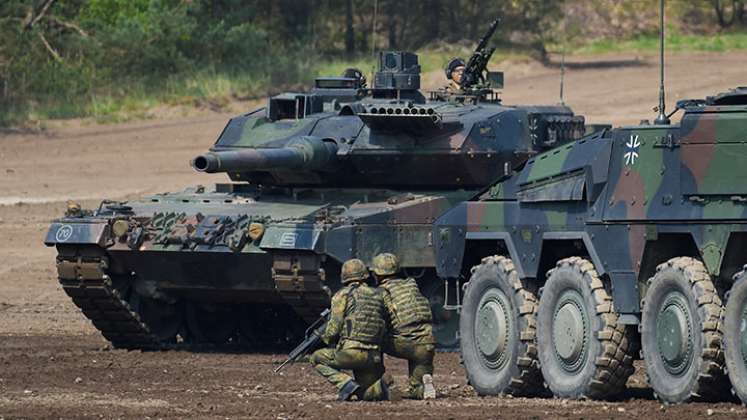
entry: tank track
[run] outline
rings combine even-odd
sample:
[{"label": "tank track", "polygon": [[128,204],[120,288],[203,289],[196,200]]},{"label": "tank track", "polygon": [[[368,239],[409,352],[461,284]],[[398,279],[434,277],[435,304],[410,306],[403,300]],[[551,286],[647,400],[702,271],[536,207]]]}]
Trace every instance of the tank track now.
[{"label": "tank track", "polygon": [[65,292],[106,339],[110,341],[115,348],[130,349],[159,350],[174,346],[164,342],[154,335],[113,284],[112,280],[106,272],[108,265],[105,256],[89,256],[77,255],[72,257],[66,256],[59,256],[57,261],[58,279]]},{"label": "tank track", "polygon": [[[127,292],[123,292],[108,271],[109,264],[105,254],[97,248],[61,252],[57,259],[58,280],[66,294],[107,340],[111,342],[114,348],[132,350],[172,350],[213,351],[221,349],[239,350],[245,348],[265,348],[269,343],[257,343],[249,344],[238,341],[220,344],[185,340],[165,340],[156,335],[127,300]],[[286,302],[307,322],[315,322],[323,308],[329,307],[329,293],[324,283],[324,270],[320,269],[318,259],[305,256],[286,255],[276,260],[273,270],[276,286]]]}]

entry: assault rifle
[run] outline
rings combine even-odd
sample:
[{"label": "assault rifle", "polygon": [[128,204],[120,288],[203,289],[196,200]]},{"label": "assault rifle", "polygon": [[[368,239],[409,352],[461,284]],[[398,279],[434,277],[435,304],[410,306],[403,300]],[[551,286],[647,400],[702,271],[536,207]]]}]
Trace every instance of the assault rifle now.
[{"label": "assault rifle", "polygon": [[295,362],[315,348],[321,340],[321,338],[326,328],[327,322],[329,321],[330,311],[329,309],[325,309],[320,316],[306,331],[304,340],[290,352],[288,358],[273,371],[276,373],[283,369],[287,365]]},{"label": "assault rifle", "polygon": [[487,65],[496,47],[487,47],[488,42],[495,32],[498,26],[500,19],[497,18],[493,21],[485,34],[480,40],[474,52],[469,59],[465,67],[460,86],[463,90],[467,90],[478,84],[485,84],[486,80],[485,74],[487,70]]}]

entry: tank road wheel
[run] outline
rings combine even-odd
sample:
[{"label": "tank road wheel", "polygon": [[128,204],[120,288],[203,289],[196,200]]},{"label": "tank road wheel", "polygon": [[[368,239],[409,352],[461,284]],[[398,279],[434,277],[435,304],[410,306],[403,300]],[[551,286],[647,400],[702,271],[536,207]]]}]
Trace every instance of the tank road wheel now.
[{"label": "tank road wheel", "polygon": [[238,315],[233,306],[229,305],[204,304],[191,302],[186,305],[186,317],[187,325],[193,339],[197,343],[206,343],[218,345],[226,344],[236,334],[238,323]]},{"label": "tank road wheel", "polygon": [[656,274],[649,281],[649,286],[645,296],[642,313],[641,334],[642,346],[649,383],[658,398],[665,402],[676,403],[683,402],[693,397],[707,397],[716,396],[723,391],[723,369],[722,334],[719,323],[722,312],[722,305],[713,283],[703,264],[698,260],[687,257],[678,257],[658,266]]},{"label": "tank road wheel", "polygon": [[485,257],[479,265],[474,267],[464,296],[459,324],[461,353],[469,381],[479,395],[493,395],[505,393],[519,395],[531,395],[542,391],[535,341],[535,316],[537,301],[534,294],[525,289],[510,259],[501,256]]},{"label": "tank road wheel", "polygon": [[724,320],[722,324],[724,336],[724,352],[728,375],[732,385],[734,394],[740,398],[747,405],[747,265],[743,270],[735,276],[735,282],[729,292],[725,311]]},{"label": "tank road wheel", "polygon": [[550,271],[541,295],[537,317],[538,321],[537,338],[542,373],[545,381],[555,396],[567,398],[589,398],[598,399],[610,397],[624,389],[627,380],[634,370],[632,366],[633,356],[632,328],[617,323],[618,317],[613,310],[612,300],[599,277],[592,263],[580,257],[571,257],[559,261],[554,269]]},{"label": "tank road wheel", "polygon": [[164,300],[148,298],[140,295],[133,291],[130,296],[129,304],[138,315],[142,321],[159,340],[165,343],[174,343],[177,339],[177,335],[181,332],[184,325],[184,320],[183,307],[179,302],[171,303]]}]

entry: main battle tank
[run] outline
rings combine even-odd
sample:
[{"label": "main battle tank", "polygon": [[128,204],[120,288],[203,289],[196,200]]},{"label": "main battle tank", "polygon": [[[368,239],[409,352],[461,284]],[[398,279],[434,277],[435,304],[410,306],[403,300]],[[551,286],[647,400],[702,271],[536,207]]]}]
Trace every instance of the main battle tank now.
[{"label": "main battle tank", "polygon": [[504,106],[492,90],[482,88],[451,95],[440,91],[427,99],[419,90],[420,68],[416,54],[406,52],[384,52],[371,90],[359,76],[318,78],[310,92],[281,94],[270,98],[266,107],[231,119],[209,151],[191,160],[196,171],[226,173],[232,182],[160,194],[129,202],[104,201],[97,209],[88,211],[73,206],[64,217],[53,222],[44,242],[58,249],[57,267],[63,290],[115,347],[137,349],[240,344],[273,348],[296,339],[329,303],[330,294],[340,287],[340,263],[355,256],[369,263],[374,255],[386,251],[399,254],[405,273],[416,277],[432,301],[437,320],[436,331],[441,346],[456,345],[456,315],[446,303],[458,290],[436,279],[431,223],[440,215],[514,169],[539,152],[582,136],[585,121],[565,106]]},{"label": "main battle tank", "polygon": [[479,394],[544,394],[546,386],[558,398],[614,398],[620,394],[633,370],[633,360],[642,356],[650,386],[661,401],[672,404],[692,399],[721,399],[729,397],[727,371],[734,393],[747,402],[747,178],[747,88],[740,88],[702,100],[681,101],[677,107],[684,111],[679,123],[648,124],[605,131],[531,158],[520,172],[493,185],[478,197],[453,208],[438,219],[433,232],[438,274],[444,278],[467,279],[460,323],[462,356],[469,380]]}]

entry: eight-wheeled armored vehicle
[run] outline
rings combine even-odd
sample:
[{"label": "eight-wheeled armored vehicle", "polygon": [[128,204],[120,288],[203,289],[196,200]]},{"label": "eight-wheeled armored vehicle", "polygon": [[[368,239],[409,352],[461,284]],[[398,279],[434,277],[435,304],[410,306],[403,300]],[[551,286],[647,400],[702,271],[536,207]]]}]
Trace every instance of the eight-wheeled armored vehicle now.
[{"label": "eight-wheeled armored vehicle", "polygon": [[727,371],[734,393],[747,402],[747,234],[747,88],[740,88],[702,100],[681,101],[677,106],[684,112],[678,124],[648,124],[607,130],[532,157],[520,171],[497,182],[476,197],[451,209],[437,220],[433,232],[437,272],[440,277],[466,281],[460,323],[461,351],[470,384],[481,394],[539,394],[547,387],[558,398],[611,398],[621,391],[633,369],[633,359],[643,357],[650,386],[661,401],[675,403],[694,398],[724,398],[728,393]]},{"label": "eight-wheeled armored vehicle", "polygon": [[[383,51],[372,89],[353,71],[350,77],[319,78],[310,92],[281,94],[270,98],[266,107],[231,119],[209,152],[194,158],[191,165],[200,172],[225,172],[232,181],[208,189],[201,186],[126,202],[105,201],[92,212],[72,205],[66,216],[53,222],[44,242],[57,248],[58,279],[71,299],[116,348],[146,349],[239,343],[274,346],[295,340],[329,303],[330,293],[340,287],[339,270],[342,262],[355,256],[369,262],[378,252],[396,252],[407,274],[418,277],[436,312],[436,336],[442,346],[457,345],[455,312],[444,308],[448,285],[436,278],[431,225],[442,213],[479,192],[494,180],[514,170],[535,154],[583,136],[584,120],[565,106],[504,106],[487,82],[499,80],[482,67],[473,79],[480,83],[456,94],[440,92],[427,99],[420,91],[420,67],[415,53]],[[490,56],[483,51],[480,62],[486,63]]]}]

